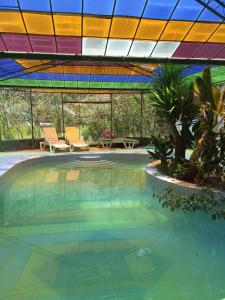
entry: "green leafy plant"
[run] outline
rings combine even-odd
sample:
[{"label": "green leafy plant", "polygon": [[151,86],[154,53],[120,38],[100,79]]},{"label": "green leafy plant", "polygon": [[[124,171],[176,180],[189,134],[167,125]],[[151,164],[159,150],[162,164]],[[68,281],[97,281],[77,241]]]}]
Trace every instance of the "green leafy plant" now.
[{"label": "green leafy plant", "polygon": [[193,178],[195,178],[197,171],[196,165],[192,163],[187,160],[183,160],[185,161],[176,164],[172,162],[169,169],[169,175],[178,179],[187,181],[192,182],[193,182]]},{"label": "green leafy plant", "polygon": [[206,67],[203,71],[202,77],[196,78],[194,82],[194,92],[195,96],[194,101],[195,105],[199,107],[199,122],[195,129],[196,145],[191,156],[191,162],[195,163],[198,168],[198,173],[194,181],[205,184],[211,184],[217,182],[224,182],[223,178],[225,169],[224,149],[225,139],[224,125],[225,111],[225,90],[222,91],[212,84],[211,77],[210,68]]},{"label": "green leafy plant", "polygon": [[[175,69],[175,75],[171,74],[172,67],[168,67],[163,72],[163,76],[157,81],[153,90],[153,96],[152,101],[155,111],[170,124],[171,128],[176,127],[176,130],[172,130],[175,143],[175,151],[176,159],[171,161],[168,165],[167,172],[170,176],[180,179],[197,183],[197,184],[225,189],[225,133],[224,128],[225,106],[225,92],[212,85],[210,71],[209,67],[204,69],[202,77],[197,77],[192,86],[194,93],[191,98],[190,94],[186,98],[178,96],[184,92],[179,90],[183,86],[183,80],[179,76],[180,68]],[[194,149],[190,159],[188,160],[182,155],[177,157],[177,148],[185,149],[189,145],[192,144]],[[169,77],[169,75],[173,77],[178,78],[177,83],[179,83],[177,87]],[[178,123],[182,124],[178,133],[176,133]],[[160,86],[163,88],[160,90]]]},{"label": "green leafy plant", "polygon": [[149,96],[151,101],[151,105],[155,114],[167,123],[173,136],[175,145],[175,158],[176,162],[179,162],[185,158],[185,151],[187,147],[190,147],[193,139],[193,135],[190,129],[197,116],[198,108],[193,102],[193,91],[192,86],[188,85],[185,80],[184,73],[185,67],[179,65],[165,64],[160,70],[160,71],[153,76],[153,82],[149,92]]},{"label": "green leafy plant", "polygon": [[163,138],[158,135],[159,136],[153,135],[151,137],[152,144],[154,147],[154,151],[150,150],[147,150],[151,157],[155,159],[159,159],[163,165],[165,165],[167,164],[167,160],[170,159],[174,149],[173,142],[172,138]]},{"label": "green leafy plant", "polygon": [[191,159],[195,161],[198,161],[205,150],[205,149],[210,142],[214,142],[220,133],[220,125],[224,123],[225,111],[225,90],[221,91],[216,86],[212,85],[210,69],[211,68],[207,67],[203,71],[202,77],[197,77],[194,82],[194,94],[195,96],[194,101],[195,105],[199,107],[200,111],[199,116],[199,127],[195,134],[197,138],[196,147],[193,152]]},{"label": "green leafy plant", "polygon": [[212,190],[208,189],[203,189],[199,192],[194,193],[187,195],[181,194],[177,192],[170,188],[166,188],[160,193],[154,193],[153,198],[157,199],[161,203],[163,207],[170,208],[172,212],[177,209],[181,209],[186,212],[191,212],[202,211],[206,213],[211,215],[213,219],[220,218],[225,218],[225,197],[221,195],[216,195]]}]

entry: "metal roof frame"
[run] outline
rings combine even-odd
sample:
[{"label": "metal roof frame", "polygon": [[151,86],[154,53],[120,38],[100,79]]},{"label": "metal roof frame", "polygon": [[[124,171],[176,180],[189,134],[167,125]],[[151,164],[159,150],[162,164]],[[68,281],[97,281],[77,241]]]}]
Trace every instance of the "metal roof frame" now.
[{"label": "metal roof frame", "polygon": [[11,52],[0,52],[0,58],[16,59],[45,60],[52,60],[75,61],[90,62],[94,61],[99,62],[124,63],[141,63],[146,64],[150,63],[159,64],[165,63],[184,64],[196,64],[217,65],[225,65],[225,59],[216,59],[194,58],[177,58],[173,57],[169,58],[159,57],[126,57],[106,56],[84,55],[57,54],[41,53],[33,53]]},{"label": "metal roof frame", "polygon": [[[90,3],[80,0],[69,6],[65,3],[55,4],[53,0],[46,0],[44,5],[34,0],[27,2],[16,0],[14,4],[5,4],[0,7],[0,12],[3,19],[0,23],[0,79],[1,87],[22,88],[27,87],[39,89],[92,90],[124,91],[135,88],[139,91],[148,89],[152,81],[151,77],[160,64],[173,63],[171,64],[225,66],[225,38],[223,38],[225,15],[225,5],[224,0],[194,0],[190,4],[180,0],[170,1],[159,0],[155,3],[151,0],[133,1],[109,0],[109,6],[105,3]],[[69,68],[65,67],[70,61],[87,63],[88,67]],[[111,68],[107,70],[103,63],[118,64],[118,69]],[[47,62],[37,62],[35,67],[35,60],[46,60],[54,61],[53,65]],[[99,68],[93,65],[95,61],[103,64]],[[193,74],[199,67],[193,67],[189,74]],[[152,68],[143,64],[156,64]],[[34,60],[29,63],[25,60]]]}]

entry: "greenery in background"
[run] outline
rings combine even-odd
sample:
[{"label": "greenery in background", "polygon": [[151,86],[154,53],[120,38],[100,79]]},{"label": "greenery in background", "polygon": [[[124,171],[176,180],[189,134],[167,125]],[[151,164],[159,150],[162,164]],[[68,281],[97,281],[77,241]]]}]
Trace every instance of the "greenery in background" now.
[{"label": "greenery in background", "polygon": [[[105,129],[111,129],[111,104],[101,104],[102,101],[111,101],[111,95],[66,95],[66,101],[83,101],[87,102],[96,101],[100,104],[78,104],[70,103],[65,105],[65,125],[80,125],[82,128],[82,134],[86,136],[91,136],[92,140],[97,140]],[[141,126],[141,102],[140,95],[113,95],[112,97],[113,127],[113,131],[117,136],[136,137],[140,137],[141,131],[140,124]],[[143,100],[142,131],[144,137],[149,137],[154,133],[165,135],[168,132],[166,126],[155,117],[153,115],[148,97],[143,96]]]},{"label": "greenery in background", "polygon": [[53,94],[47,93],[48,94],[40,93],[32,93],[33,111],[34,122],[35,128],[35,137],[38,138],[42,137],[42,133],[41,126],[43,123],[50,124],[55,127],[58,134],[61,135],[63,130],[62,125],[62,114],[61,95],[57,94]]},{"label": "greenery in background", "polygon": [[[64,112],[65,126],[80,126],[82,135],[86,138],[96,141],[105,129],[111,129],[111,109],[110,104],[103,104],[102,101],[110,101],[110,95],[73,95],[69,94],[64,96],[64,100],[69,101],[90,102],[97,101],[101,104],[93,104],[64,103]],[[31,138],[31,123],[30,102],[29,93],[25,92],[9,91],[0,91],[0,140],[10,140]],[[141,132],[140,128],[141,120],[141,112],[140,95],[113,95],[113,131],[118,135],[139,137]],[[43,136],[41,125],[45,123],[55,127],[59,136],[63,135],[62,109],[61,104],[61,95],[48,93],[32,93],[34,128],[34,134],[35,138],[39,138]],[[151,108],[149,98],[144,95],[143,104],[143,120],[142,125],[143,136],[150,137],[153,133],[166,135],[168,131],[166,125],[161,122],[157,117],[154,117]]]},{"label": "greenery in background", "polygon": [[179,208],[187,212],[203,211],[208,214],[212,216],[213,219],[221,219],[219,218],[225,219],[225,196],[220,194],[216,194],[212,191],[208,189],[201,190],[201,192],[183,195],[179,192],[174,191],[170,188],[165,188],[162,192],[153,194],[153,197],[157,199],[158,201],[162,203],[163,207],[169,208],[173,211]]},{"label": "greenery in background", "polygon": [[14,95],[7,91],[1,91],[0,112],[0,140],[4,139],[8,139],[23,138],[29,136],[31,131],[30,114],[30,106],[28,100],[24,100],[22,93],[17,93]]},{"label": "greenery in background", "polygon": [[[30,97],[29,93],[23,92],[15,92],[3,90],[0,93],[0,140],[11,140],[31,138],[31,129],[32,125],[31,118],[31,114]],[[33,107],[34,133],[35,138],[39,138],[42,137],[41,123],[47,123],[51,124],[56,128],[58,133],[62,133],[62,127],[61,104],[59,95],[53,94],[33,93],[32,96]]]}]

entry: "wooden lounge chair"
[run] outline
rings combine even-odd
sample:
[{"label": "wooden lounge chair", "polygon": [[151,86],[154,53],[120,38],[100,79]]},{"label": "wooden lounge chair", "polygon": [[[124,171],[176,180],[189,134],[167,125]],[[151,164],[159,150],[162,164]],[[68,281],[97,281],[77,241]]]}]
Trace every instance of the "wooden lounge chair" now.
[{"label": "wooden lounge chair", "polygon": [[44,137],[44,142],[40,142],[40,149],[43,150],[44,150],[46,146],[49,146],[50,152],[54,152],[57,150],[55,149],[65,150],[69,150],[70,146],[65,143],[65,141],[59,141],[58,138],[55,128],[51,127],[45,127],[41,129],[43,129]]},{"label": "wooden lounge chair", "polygon": [[70,151],[74,151],[75,149],[84,150],[89,150],[89,148],[88,144],[85,143],[83,138],[79,133],[79,128],[77,127],[66,127],[65,131],[66,133],[66,139],[70,146]]}]

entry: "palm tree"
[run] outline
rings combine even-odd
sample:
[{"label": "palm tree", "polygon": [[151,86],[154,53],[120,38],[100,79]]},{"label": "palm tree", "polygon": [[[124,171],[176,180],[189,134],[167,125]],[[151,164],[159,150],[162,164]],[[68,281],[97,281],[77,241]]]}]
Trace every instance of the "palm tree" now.
[{"label": "palm tree", "polygon": [[190,130],[191,125],[196,117],[198,111],[193,102],[193,95],[192,86],[188,85],[185,80],[184,73],[185,67],[180,65],[167,64],[162,66],[159,72],[155,73],[149,95],[154,113],[167,123],[171,130],[175,144],[175,159],[177,163],[185,159],[185,149],[190,146],[193,136]]}]

